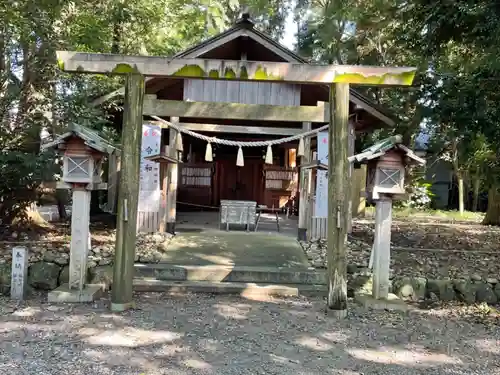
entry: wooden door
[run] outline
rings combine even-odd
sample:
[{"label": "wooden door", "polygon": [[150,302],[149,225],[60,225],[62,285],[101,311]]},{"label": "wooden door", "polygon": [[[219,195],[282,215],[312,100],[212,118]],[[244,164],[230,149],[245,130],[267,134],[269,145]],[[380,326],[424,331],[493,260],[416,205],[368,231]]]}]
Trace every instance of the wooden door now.
[{"label": "wooden door", "polygon": [[262,183],[262,161],[257,159],[249,159],[245,161],[245,165],[241,167],[236,166],[234,160],[221,160],[217,162],[217,166],[220,172],[219,187],[219,199],[243,200],[260,201],[261,197]]},{"label": "wooden door", "polygon": [[236,181],[236,165],[232,166],[229,160],[217,160],[218,180],[219,195],[218,193],[219,202],[216,203],[220,205],[220,200],[232,200],[236,199],[235,191]]},{"label": "wooden door", "polygon": [[258,201],[255,192],[255,183],[256,185],[255,176],[255,171],[256,163],[250,161],[245,161],[245,166],[237,168],[237,180],[236,185],[237,187],[236,192],[238,200],[243,200]]}]

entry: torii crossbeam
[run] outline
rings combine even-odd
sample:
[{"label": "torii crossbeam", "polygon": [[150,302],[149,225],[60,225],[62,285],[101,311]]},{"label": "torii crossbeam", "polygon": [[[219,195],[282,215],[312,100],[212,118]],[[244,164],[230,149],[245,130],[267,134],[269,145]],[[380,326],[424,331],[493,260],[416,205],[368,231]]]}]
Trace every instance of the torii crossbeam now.
[{"label": "torii crossbeam", "polygon": [[249,81],[275,81],[299,84],[321,83],[319,84],[346,83],[364,85],[411,85],[417,68],[407,67],[382,67],[338,65],[310,65],[290,63],[261,62],[211,59],[186,59],[146,56],[136,56],[58,51],[57,55],[59,67],[68,72],[92,73],[97,74],[107,73],[118,74],[139,73],[145,76],[156,76],[186,78],[198,78]]}]

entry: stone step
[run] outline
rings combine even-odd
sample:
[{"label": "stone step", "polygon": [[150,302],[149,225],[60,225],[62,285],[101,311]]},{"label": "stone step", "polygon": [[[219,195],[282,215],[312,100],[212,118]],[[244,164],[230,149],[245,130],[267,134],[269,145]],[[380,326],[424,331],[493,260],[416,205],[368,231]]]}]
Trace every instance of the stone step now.
[{"label": "stone step", "polygon": [[296,285],[292,284],[284,285],[272,285],[260,283],[224,282],[194,281],[171,281],[146,278],[137,278],[133,280],[134,292],[164,292],[174,294],[197,293],[228,294],[240,295],[244,297],[260,298],[274,296],[280,296],[285,297],[303,295],[313,296],[316,295],[326,295],[326,285]]},{"label": "stone step", "polygon": [[135,276],[139,278],[145,278],[169,281],[195,281],[218,282],[255,283],[284,284],[326,285],[326,274],[324,270],[315,270],[314,268],[256,267],[213,265],[200,266],[198,265],[179,265],[160,263],[158,264],[135,264]]}]

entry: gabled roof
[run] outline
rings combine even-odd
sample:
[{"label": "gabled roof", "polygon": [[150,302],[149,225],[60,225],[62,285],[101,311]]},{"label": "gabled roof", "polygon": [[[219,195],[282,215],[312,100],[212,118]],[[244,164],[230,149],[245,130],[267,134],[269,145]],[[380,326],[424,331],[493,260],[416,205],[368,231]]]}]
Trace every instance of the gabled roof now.
[{"label": "gabled roof", "polygon": [[[256,29],[248,14],[244,13],[241,19],[231,28],[175,55],[174,58],[196,58],[214,49],[240,37],[248,37],[271,51],[282,58],[287,62],[309,64],[310,62],[279,43],[264,33]],[[390,126],[394,126],[395,122],[391,115],[386,110],[355,90],[350,87],[350,101],[363,109],[372,115]],[[124,88],[119,89],[96,99],[91,103],[97,106],[113,97],[124,94]],[[148,82],[156,78],[151,77],[146,80]],[[328,90],[326,86],[323,87]]]},{"label": "gabled roof", "polygon": [[353,162],[354,161],[363,163],[378,158],[382,156],[388,151],[392,149],[396,149],[402,151],[408,157],[413,161],[413,164],[421,165],[425,165],[426,161],[418,156],[409,148],[402,144],[402,139],[401,135],[395,135],[380,141],[368,148],[367,148],[360,153],[352,156],[348,158],[349,162]]},{"label": "gabled roof", "polygon": [[85,144],[91,148],[97,151],[104,153],[110,154],[117,149],[107,140],[103,138],[96,132],[86,127],[75,124],[71,124],[69,131],[63,134],[58,136],[55,140],[45,144],[40,147],[41,151],[44,151],[50,148],[54,148],[60,144],[64,143],[68,139],[75,136],[84,140]]},{"label": "gabled roof", "polygon": [[[261,44],[281,57],[288,62],[294,62],[298,63],[309,64],[310,62],[279,43],[267,35],[254,28],[254,24],[249,18],[247,14],[243,14],[242,18],[231,28],[192,47],[175,55],[174,57],[181,58],[195,58],[207,52],[241,36],[246,36]],[[356,105],[362,108],[388,125],[393,126],[395,122],[391,115],[385,110],[360,93],[350,87],[350,100]]]},{"label": "gabled roof", "polygon": [[175,55],[174,58],[195,58],[217,47],[227,43],[242,36],[248,37],[272,51],[288,62],[294,62],[307,64],[308,61],[280,44],[270,37],[254,28],[254,24],[250,19],[247,14],[243,14],[242,18],[231,28],[196,45]]}]

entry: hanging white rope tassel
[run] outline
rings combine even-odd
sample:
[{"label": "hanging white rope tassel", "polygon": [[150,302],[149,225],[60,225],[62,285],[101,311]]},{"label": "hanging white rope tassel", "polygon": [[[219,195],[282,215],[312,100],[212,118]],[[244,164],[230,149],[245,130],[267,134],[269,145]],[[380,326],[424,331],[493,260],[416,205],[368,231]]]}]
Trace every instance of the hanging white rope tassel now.
[{"label": "hanging white rope tassel", "polygon": [[206,147],[205,160],[205,161],[210,162],[214,161],[213,160],[213,156],[211,143],[209,142],[208,142]]},{"label": "hanging white rope tassel", "polygon": [[183,151],[181,132],[197,139],[200,139],[209,143],[221,144],[222,145],[239,147],[241,152],[241,164],[244,165],[241,147],[261,147],[274,146],[299,140],[297,156],[304,156],[304,138],[313,136],[322,131],[327,130],[329,125],[325,125],[317,129],[312,130],[299,134],[279,139],[264,141],[253,141],[245,142],[216,138],[197,133],[176,124],[173,124],[157,116],[151,116],[152,118],[161,123],[165,127],[173,128],[178,131],[176,142],[177,151]]},{"label": "hanging white rope tassel", "polygon": [[304,156],[304,141],[303,137],[301,138],[300,138],[297,152],[297,156],[300,157]]},{"label": "hanging white rope tassel", "polygon": [[176,150],[180,152],[183,152],[183,143],[182,136],[180,131],[177,131],[176,140]]},{"label": "hanging white rope tassel", "polygon": [[265,163],[268,164],[273,164],[273,156],[272,149],[271,145],[268,145],[267,148],[265,159]]},{"label": "hanging white rope tassel", "polygon": [[240,146],[238,150],[236,164],[237,166],[242,167],[244,166],[244,162],[243,153],[241,146]]}]

